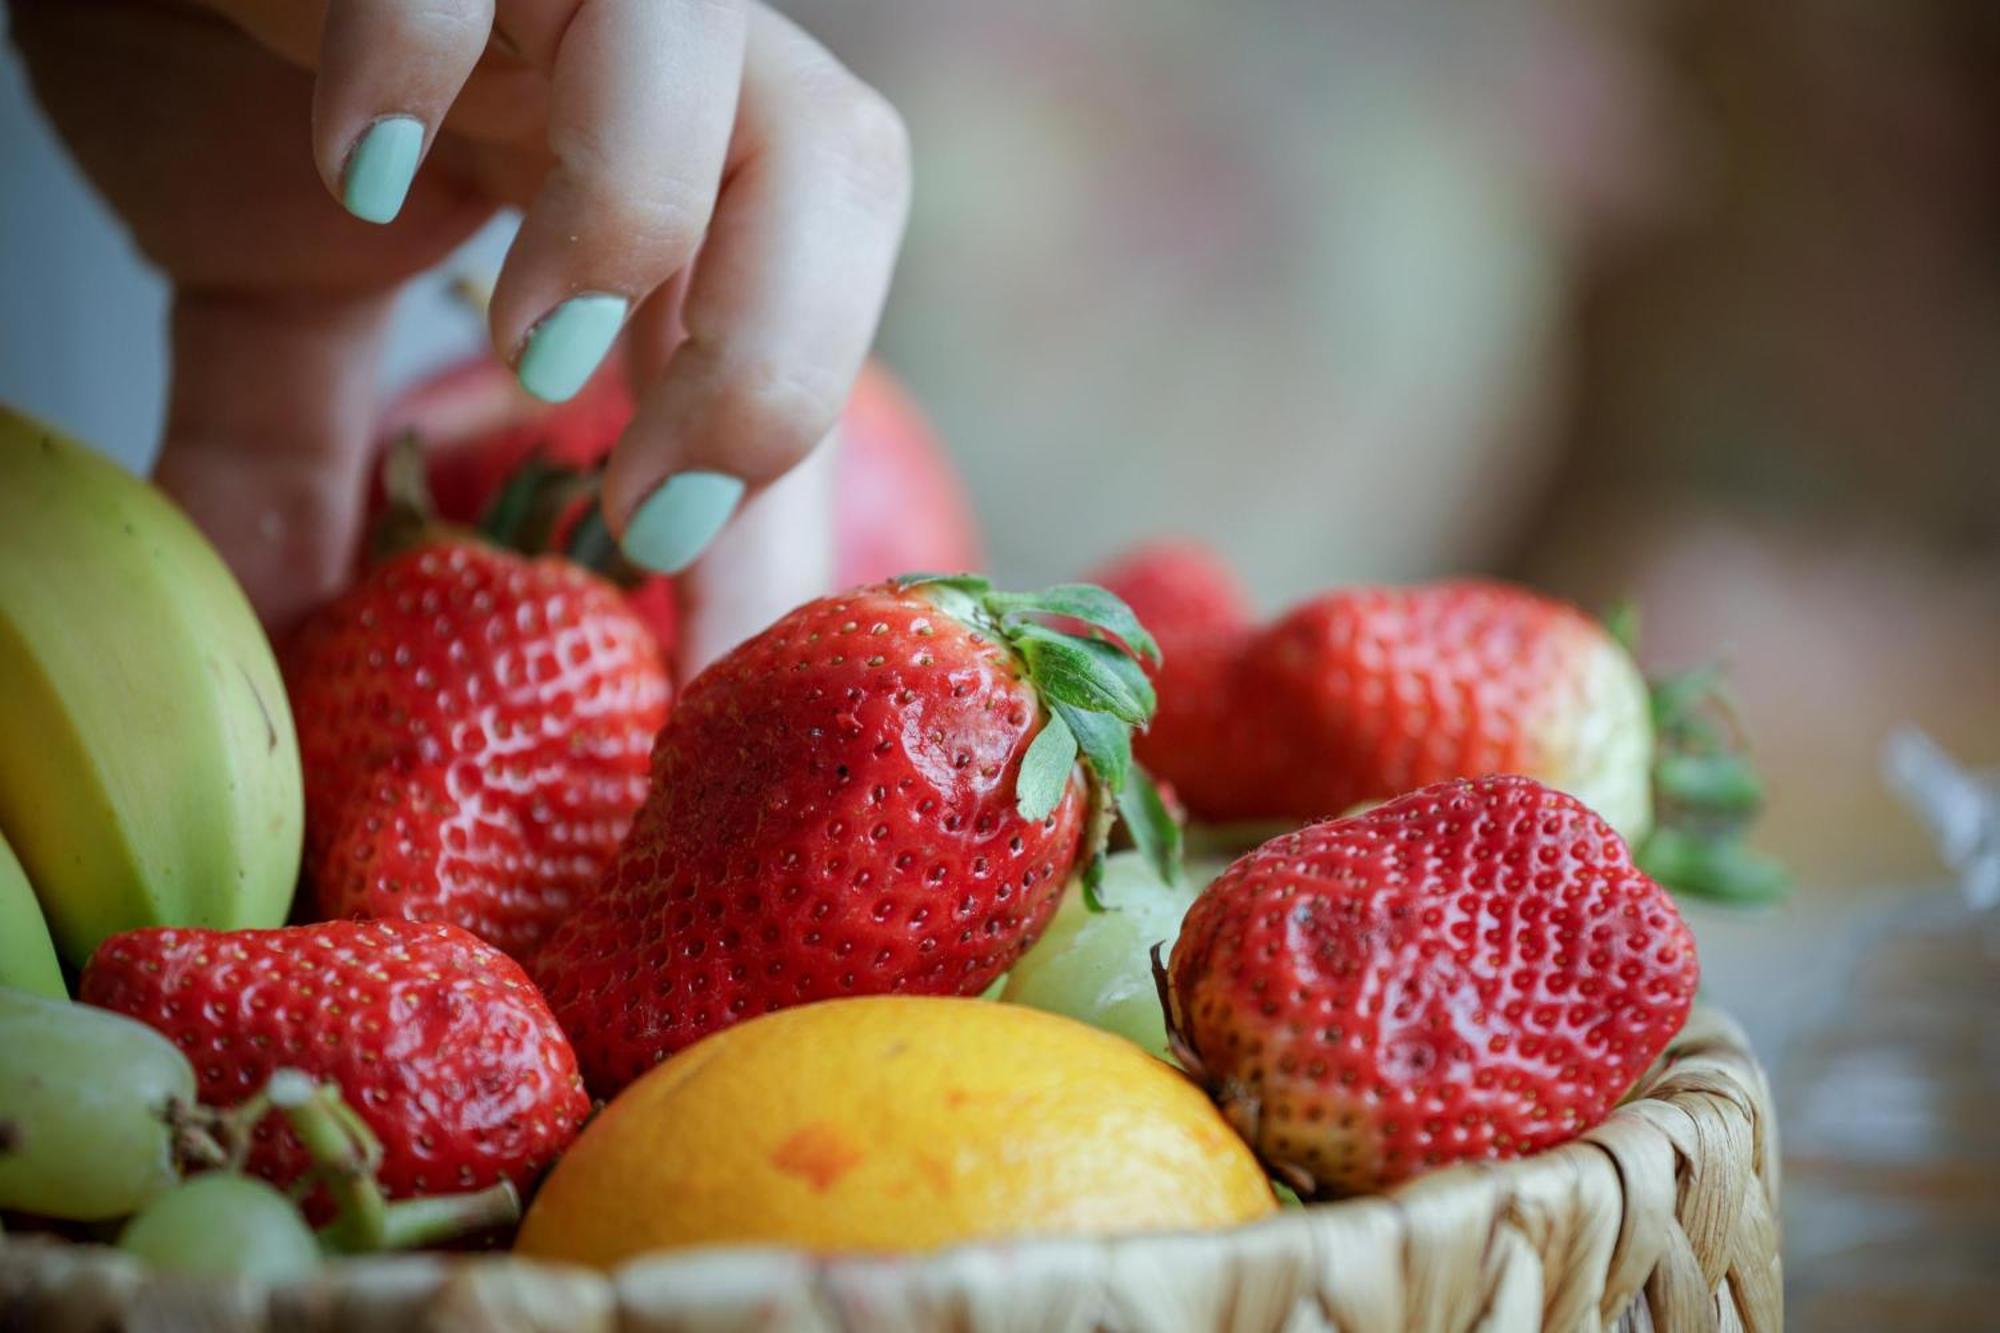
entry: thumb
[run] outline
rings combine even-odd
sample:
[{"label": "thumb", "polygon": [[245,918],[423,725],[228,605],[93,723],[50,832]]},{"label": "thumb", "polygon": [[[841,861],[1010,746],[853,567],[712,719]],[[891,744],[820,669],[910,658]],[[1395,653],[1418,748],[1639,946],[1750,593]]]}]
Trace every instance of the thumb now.
[{"label": "thumb", "polygon": [[154,477],[211,539],[243,585],[268,631],[278,637],[344,584],[355,559],[373,443],[377,363],[393,303],[393,293],[357,295],[226,293],[177,291],[171,318],[172,380],[166,427]]}]

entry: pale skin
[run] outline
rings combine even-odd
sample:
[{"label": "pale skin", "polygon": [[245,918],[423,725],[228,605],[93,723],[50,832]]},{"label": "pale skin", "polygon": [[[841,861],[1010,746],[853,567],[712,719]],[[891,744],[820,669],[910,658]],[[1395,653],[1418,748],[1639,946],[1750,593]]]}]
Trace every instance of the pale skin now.
[{"label": "pale skin", "polygon": [[[754,501],[693,570],[700,613],[689,647],[698,663],[813,591],[824,574],[826,466],[797,467],[830,432],[874,334],[909,208],[908,140],[893,109],[800,29],[762,4],[730,0],[12,0],[12,31],[42,103],[82,167],[172,284],[172,389],[156,478],[216,541],[272,630],[282,633],[350,576],[378,400],[377,365],[395,294],[506,204],[521,207],[525,220],[495,284],[488,315],[494,349],[513,364],[539,321],[577,293],[610,293],[631,303],[622,344],[641,392],[637,416],[609,462],[602,496],[614,533],[668,477],[700,468],[743,479]],[[354,218],[340,204],[343,173],[361,136],[382,116],[412,116],[424,124],[423,159],[399,214],[386,226]]]}]

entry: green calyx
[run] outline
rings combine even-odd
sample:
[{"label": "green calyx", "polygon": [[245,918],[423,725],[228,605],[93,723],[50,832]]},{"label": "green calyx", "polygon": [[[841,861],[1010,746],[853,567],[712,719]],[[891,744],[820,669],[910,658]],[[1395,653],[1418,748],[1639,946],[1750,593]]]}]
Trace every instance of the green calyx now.
[{"label": "green calyx", "polygon": [[[551,462],[535,452],[512,473],[481,515],[479,532],[496,545],[527,554],[559,554],[625,588],[642,581],[645,573],[626,560],[604,517],[600,501],[602,464],[581,468]],[[581,511],[565,532],[562,521],[581,506]]]},{"label": "green calyx", "polygon": [[[422,442],[415,432],[407,432],[391,444],[382,462],[383,489],[388,504],[370,532],[370,553],[377,561],[438,537],[477,538],[499,548],[527,555],[557,554],[627,589],[641,582],[645,573],[625,559],[606,522],[599,499],[602,465],[579,468],[551,462],[539,452],[531,453],[507,478],[470,530],[439,520],[429,487]],[[573,513],[577,518],[565,528],[565,519]]]},{"label": "green calyx", "polygon": [[[1747,755],[1744,734],[1720,663],[1711,663],[1677,674],[1649,680],[1655,750],[1651,781],[1655,811],[1654,829],[1634,851],[1639,867],[1678,895],[1741,906],[1766,905],[1784,898],[1791,882],[1783,865],[1747,846],[1746,835],[1765,805],[1764,785]],[[1604,617],[1607,628],[1628,652],[1636,653],[1639,620],[1635,609],[1626,602]]]},{"label": "green calyx", "polygon": [[1102,910],[1099,893],[1111,830],[1121,818],[1135,846],[1168,884],[1180,881],[1183,832],[1132,753],[1132,732],[1150,722],[1158,702],[1142,663],[1161,661],[1160,648],[1129,607],[1111,592],[1088,584],[1063,584],[1030,595],[997,592],[986,578],[967,574],[913,574],[895,580],[899,587],[919,590],[941,610],[1006,645],[1015,653],[1045,706],[1047,717],[1023,758],[1016,785],[1017,812],[1030,823],[1045,820],[1060,803],[1079,757],[1084,764],[1090,793],[1082,886],[1087,905]]}]

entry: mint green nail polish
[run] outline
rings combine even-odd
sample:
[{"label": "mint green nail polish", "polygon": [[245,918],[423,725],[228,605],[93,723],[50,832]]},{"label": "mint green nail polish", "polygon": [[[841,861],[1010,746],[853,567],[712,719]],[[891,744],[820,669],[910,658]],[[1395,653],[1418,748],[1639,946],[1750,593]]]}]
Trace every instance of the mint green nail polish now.
[{"label": "mint green nail polish", "polygon": [[397,216],[413,181],[424,142],[423,122],[407,116],[390,116],[375,121],[357,141],[348,158],[342,178],[342,203],[354,216],[373,223],[386,224]]},{"label": "mint green nail polish", "polygon": [[601,294],[587,294],[571,298],[555,308],[531,330],[517,367],[517,377],[524,390],[547,402],[564,402],[583,387],[609,350],[622,326],[629,305],[624,298]]},{"label": "mint green nail polish", "polygon": [[628,525],[621,545],[626,556],[637,564],[660,573],[675,574],[686,568],[705,550],[729,520],[745,493],[745,483],[739,478],[712,471],[688,471],[670,478],[640,505]]}]

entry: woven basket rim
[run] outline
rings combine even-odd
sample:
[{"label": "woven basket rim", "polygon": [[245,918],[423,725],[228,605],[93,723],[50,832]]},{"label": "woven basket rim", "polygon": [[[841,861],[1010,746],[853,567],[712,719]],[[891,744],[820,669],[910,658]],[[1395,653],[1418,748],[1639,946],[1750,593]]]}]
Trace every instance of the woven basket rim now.
[{"label": "woven basket rim", "polygon": [[[1229,1289],[1230,1327],[1278,1329],[1284,1322],[1254,1318],[1259,1287],[1275,1310],[1308,1298],[1338,1327],[1606,1327],[1643,1304],[1654,1328],[1780,1328],[1777,1147],[1767,1085],[1737,1024],[1716,1009],[1698,1004],[1680,1034],[1608,1119],[1570,1142],[1522,1159],[1446,1167],[1380,1194],[1289,1209],[1235,1228],[1086,1237],[1046,1236],[980,1241],[920,1254],[819,1254],[784,1246],[714,1246],[636,1258],[607,1275],[573,1265],[510,1255],[388,1255],[336,1260],[315,1276],[270,1286],[231,1279],[200,1282],[151,1274],[133,1257],[111,1248],[28,1236],[0,1236],[0,1325],[38,1300],[79,1314],[78,1301],[131,1310],[163,1302],[267,1313],[278,1327],[285,1311],[373,1311],[428,1328],[427,1313],[471,1307],[533,1327],[729,1327],[778,1301],[791,1316],[770,1326],[848,1328],[853,1307],[956,1313],[951,1322],[909,1316],[901,1327],[1058,1327],[1020,1318],[1036,1309],[1085,1308],[1106,1326],[1179,1327],[1134,1317],[1148,1306],[1132,1275],[1195,1286],[1175,1298],[1198,1309],[1204,1289]],[[1406,1315],[1398,1323],[1343,1315],[1393,1307]],[[330,1316],[309,1321],[331,1329],[373,1325]],[[1372,1273],[1352,1257],[1370,1255],[1394,1272]]]}]

